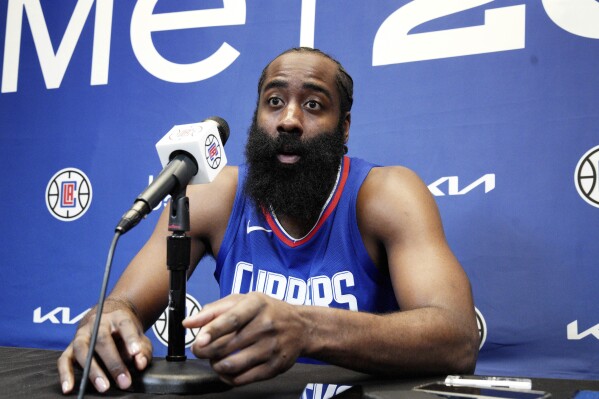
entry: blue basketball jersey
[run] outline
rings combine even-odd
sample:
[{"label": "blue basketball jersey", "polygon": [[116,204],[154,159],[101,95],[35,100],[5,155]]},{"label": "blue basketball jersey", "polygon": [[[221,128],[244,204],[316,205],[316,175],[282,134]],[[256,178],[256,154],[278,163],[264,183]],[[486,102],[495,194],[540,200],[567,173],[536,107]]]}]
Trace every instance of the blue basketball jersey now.
[{"label": "blue basketball jersey", "polygon": [[389,277],[378,270],[367,253],[358,228],[356,212],[356,202],[359,189],[370,170],[374,165],[360,159],[344,157],[334,189],[316,225],[305,237],[298,239],[291,238],[278,223],[274,214],[258,208],[242,193],[246,174],[246,166],[239,166],[239,182],[232,212],[222,244],[217,257],[215,276],[220,285],[221,297],[234,293],[244,293],[258,291],[292,304],[323,306],[377,313],[399,310]]}]

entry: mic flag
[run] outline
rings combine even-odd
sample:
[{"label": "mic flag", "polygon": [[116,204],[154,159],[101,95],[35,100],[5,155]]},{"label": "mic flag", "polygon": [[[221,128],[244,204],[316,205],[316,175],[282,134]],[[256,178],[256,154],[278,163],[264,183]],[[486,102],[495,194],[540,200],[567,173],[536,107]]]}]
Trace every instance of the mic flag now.
[{"label": "mic flag", "polygon": [[123,215],[115,230],[123,234],[132,228],[168,195],[181,190],[189,184],[203,184],[212,182],[228,162],[223,147],[229,136],[229,126],[224,119],[217,117],[211,117],[199,123],[180,125],[174,126],[156,145],[157,152],[164,168],[158,176],[136,199],[131,209]]},{"label": "mic flag", "polygon": [[229,136],[229,128],[226,121],[218,117],[211,117],[199,123],[180,125],[175,126],[155,145],[161,162],[164,167],[178,155],[182,153],[191,156],[198,167],[198,171],[191,179],[190,184],[205,184],[213,181],[228,162],[223,148]]}]

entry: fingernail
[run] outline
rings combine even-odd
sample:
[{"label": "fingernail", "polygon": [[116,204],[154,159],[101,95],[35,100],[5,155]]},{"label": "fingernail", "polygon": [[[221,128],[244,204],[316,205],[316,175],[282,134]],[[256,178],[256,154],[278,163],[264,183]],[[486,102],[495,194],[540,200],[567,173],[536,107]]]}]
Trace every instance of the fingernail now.
[{"label": "fingernail", "polygon": [[63,393],[67,393],[69,391],[70,385],[68,381],[64,381],[62,384],[62,391]]},{"label": "fingernail", "polygon": [[137,367],[140,370],[146,369],[145,368],[147,365],[147,359],[145,356],[141,356],[137,358],[136,357]]},{"label": "fingernail", "polygon": [[139,343],[135,342],[134,341],[131,345],[132,356],[140,352],[141,349]]},{"label": "fingernail", "polygon": [[216,363],[212,366],[215,372],[216,371],[218,373],[223,373],[227,374],[227,373],[231,367],[231,363],[228,361],[224,360]]},{"label": "fingernail", "polygon": [[202,346],[203,346],[209,343],[211,339],[211,337],[208,333],[204,333],[200,332],[197,336],[195,340],[196,344]]},{"label": "fingernail", "polygon": [[123,373],[117,376],[117,382],[119,386],[119,388],[124,389],[128,388],[131,382],[129,378],[128,378],[126,374]]},{"label": "fingernail", "polygon": [[102,377],[97,377],[94,381],[96,388],[100,393],[105,392],[108,388],[108,386]]}]

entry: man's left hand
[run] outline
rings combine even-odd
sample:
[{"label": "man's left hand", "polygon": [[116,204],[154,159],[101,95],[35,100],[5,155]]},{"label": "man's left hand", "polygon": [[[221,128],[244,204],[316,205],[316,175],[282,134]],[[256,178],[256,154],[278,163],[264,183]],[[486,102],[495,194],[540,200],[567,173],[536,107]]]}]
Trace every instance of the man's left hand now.
[{"label": "man's left hand", "polygon": [[259,293],[231,295],[205,306],[199,313],[184,320],[183,325],[187,328],[201,328],[191,348],[192,352],[199,358],[210,359],[213,368],[222,380],[232,385],[241,385],[273,377],[289,369],[301,354],[309,334],[306,321],[300,316],[297,307]]}]

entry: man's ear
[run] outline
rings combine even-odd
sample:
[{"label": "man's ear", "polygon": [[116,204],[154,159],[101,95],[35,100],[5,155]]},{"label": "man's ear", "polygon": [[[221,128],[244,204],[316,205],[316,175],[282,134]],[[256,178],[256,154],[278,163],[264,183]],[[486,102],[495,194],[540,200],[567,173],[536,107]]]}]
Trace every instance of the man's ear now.
[{"label": "man's ear", "polygon": [[346,145],[349,139],[349,135],[351,122],[351,112],[347,111],[345,115],[343,121],[342,125],[344,140],[344,142]]}]

